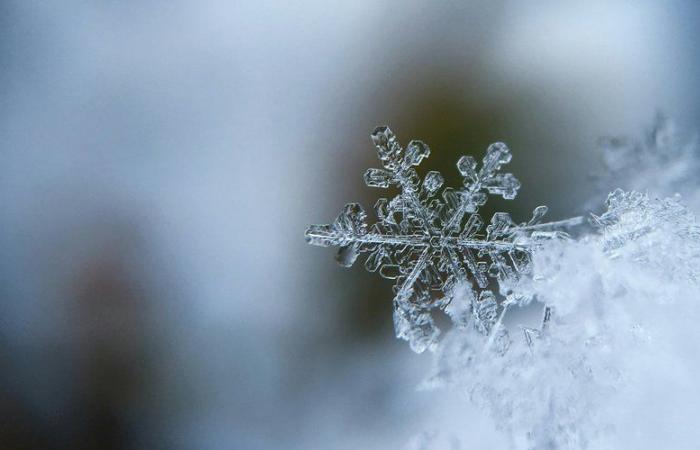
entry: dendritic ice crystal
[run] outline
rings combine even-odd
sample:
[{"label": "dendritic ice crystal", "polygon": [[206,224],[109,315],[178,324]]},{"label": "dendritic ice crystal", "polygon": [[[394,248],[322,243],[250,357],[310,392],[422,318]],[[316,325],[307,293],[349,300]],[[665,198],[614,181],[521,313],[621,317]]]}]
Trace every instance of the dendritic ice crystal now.
[{"label": "dendritic ice crystal", "polygon": [[[515,223],[506,212],[495,213],[487,226],[477,211],[486,203],[489,193],[512,201],[516,196],[521,184],[511,173],[501,173],[501,167],[511,161],[510,149],[503,143],[490,144],[480,166],[472,156],[461,156],[456,166],[464,181],[460,188],[443,188],[444,179],[439,172],[430,171],[421,180],[415,168],[430,155],[430,148],[422,141],[412,140],[404,149],[388,127],[377,127],[371,136],[383,168],[367,169],[364,178],[367,186],[381,188],[397,187],[400,193],[392,198],[380,198],[375,205],[377,222],[369,226],[365,210],[357,203],[348,203],[332,224],[310,226],[305,233],[307,242],[314,245],[339,247],[336,260],[343,266],[350,267],[361,253],[366,253],[365,268],[371,272],[379,272],[382,277],[394,280],[394,323],[397,337],[407,340],[416,353],[434,347],[439,333],[432,316],[432,310],[448,307],[457,286],[469,286],[474,293],[469,315],[475,330],[496,340],[500,351],[506,351],[510,341],[500,321],[508,305],[526,301],[510,291],[509,286],[522,275],[528,273],[532,254],[541,241],[565,235],[560,229],[580,222],[580,218],[548,223],[540,223],[547,210],[545,206],[537,207],[528,223]],[[500,298],[492,291],[497,287]]]}]

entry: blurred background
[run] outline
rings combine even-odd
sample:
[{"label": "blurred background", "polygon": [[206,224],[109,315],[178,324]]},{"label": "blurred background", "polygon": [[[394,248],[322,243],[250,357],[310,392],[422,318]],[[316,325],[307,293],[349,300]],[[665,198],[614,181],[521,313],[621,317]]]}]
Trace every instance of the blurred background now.
[{"label": "blurred background", "polygon": [[428,142],[433,152],[420,170],[440,170],[452,186],[459,181],[454,163],[462,153],[481,157],[489,142],[507,142],[515,155],[509,168],[524,184],[516,202],[491,202],[522,220],[539,204],[548,204],[552,220],[583,212],[580,206],[599,193],[590,176],[599,163],[596,139],[609,134],[638,134],[659,109],[693,131],[700,117],[700,5],[692,1],[517,2],[504,0],[425,2],[356,1],[339,3],[200,0],[64,1],[1,0],[0,17],[0,449],[138,449],[399,448],[439,430],[442,436],[473,435],[472,448],[502,448],[504,444],[491,421],[461,398],[417,389],[430,366],[430,355],[416,355],[394,338],[391,320],[391,284],[357,266],[347,271],[335,265],[332,250],[306,246],[302,234],[309,223],[330,223],[347,201],[360,201],[369,209],[380,194],[363,186],[363,171],[378,164],[368,136],[374,126],[388,124],[405,144],[414,137]]}]

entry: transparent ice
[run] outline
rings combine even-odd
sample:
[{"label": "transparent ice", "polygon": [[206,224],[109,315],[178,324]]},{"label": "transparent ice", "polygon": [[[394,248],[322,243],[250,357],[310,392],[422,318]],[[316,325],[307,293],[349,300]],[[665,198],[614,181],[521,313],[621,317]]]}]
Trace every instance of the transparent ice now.
[{"label": "transparent ice", "polygon": [[[566,236],[563,229],[581,223],[581,218],[545,223],[540,222],[548,209],[544,206],[535,207],[531,220],[518,224],[505,212],[495,213],[487,225],[478,213],[479,208],[485,204],[489,195],[496,195],[508,200],[516,198],[520,183],[511,173],[502,173],[500,168],[511,161],[511,152],[504,143],[495,143],[489,146],[480,166],[472,156],[462,156],[457,162],[457,168],[463,179],[463,186],[443,188],[444,179],[439,172],[430,171],[421,180],[415,168],[432,152],[424,142],[413,139],[404,149],[388,127],[377,127],[371,135],[382,167],[368,169],[363,176],[367,186],[379,188],[398,188],[399,194],[391,198],[380,198],[374,206],[377,222],[369,226],[365,210],[357,203],[348,203],[332,224],[310,226],[305,233],[307,242],[314,245],[339,247],[336,261],[348,268],[365,252],[365,268],[394,281],[394,324],[397,337],[407,340],[414,351],[419,352],[435,348],[439,331],[430,312],[448,307],[457,289],[472,289],[472,301],[465,309],[478,332],[489,337],[488,344],[501,354],[507,350],[510,340],[508,332],[501,324],[501,319],[510,305],[526,302],[530,298],[512,293],[509,287],[529,271],[533,251],[545,241]],[[494,290],[497,286],[502,299],[500,305]]]}]

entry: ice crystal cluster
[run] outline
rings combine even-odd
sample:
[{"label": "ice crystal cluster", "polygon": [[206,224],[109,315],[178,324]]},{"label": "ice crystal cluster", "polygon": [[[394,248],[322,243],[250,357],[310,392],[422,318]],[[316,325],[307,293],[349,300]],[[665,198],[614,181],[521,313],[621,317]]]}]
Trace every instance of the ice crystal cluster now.
[{"label": "ice crystal cluster", "polygon": [[[480,166],[472,156],[462,156],[457,162],[457,168],[463,179],[463,185],[457,188],[443,188],[444,179],[439,172],[429,171],[421,181],[415,168],[430,155],[430,148],[422,141],[412,140],[404,149],[388,127],[378,127],[371,135],[382,167],[368,169],[363,177],[367,186],[379,188],[397,187],[400,193],[392,198],[379,198],[374,208],[378,221],[370,226],[364,209],[357,203],[347,203],[333,224],[309,226],[305,238],[311,245],[338,246],[337,260],[342,266],[350,267],[362,253],[366,253],[365,269],[394,281],[394,322],[397,337],[408,340],[412,349],[418,353],[435,346],[439,331],[430,312],[436,308],[447,308],[457,289],[464,289],[465,285],[473,286],[476,290],[468,311],[451,312],[451,318],[460,325],[470,319],[482,334],[490,336],[490,343],[498,353],[505,353],[511,340],[500,319],[511,304],[528,302],[529,298],[513,295],[507,287],[528,271],[533,250],[543,241],[564,235],[558,229],[577,223],[578,219],[552,223],[540,223],[547,210],[545,206],[538,206],[527,223],[515,223],[507,212],[495,212],[487,226],[477,211],[485,204],[489,195],[497,195],[509,200],[516,198],[520,183],[511,173],[502,173],[500,168],[511,161],[511,152],[504,143],[495,143],[489,146]],[[506,299],[499,308],[495,292],[487,287],[496,284]]]},{"label": "ice crystal cluster", "polygon": [[[564,238],[563,228],[581,222],[575,220],[541,224],[544,207],[537,208],[530,222],[517,224],[505,213],[495,213],[487,226],[477,212],[491,194],[513,200],[520,185],[512,175],[499,172],[511,157],[504,144],[492,144],[479,167],[471,157],[461,157],[457,166],[464,179],[463,187],[442,189],[442,176],[431,171],[420,181],[414,167],[430,154],[426,145],[414,140],[403,150],[389,130],[381,127],[372,135],[384,168],[369,170],[364,178],[371,187],[399,187],[398,196],[376,202],[377,222],[370,226],[365,213],[357,203],[348,205],[333,224],[311,226],[306,233],[311,244],[340,247],[338,259],[347,266],[365,252],[367,268],[395,281],[395,323],[398,336],[409,340],[414,350],[434,349],[434,367],[422,387],[448,389],[464,394],[480,412],[488,412],[508,440],[508,449],[543,449],[698,448],[697,418],[700,414],[700,363],[696,350],[700,337],[700,231],[692,204],[685,206],[685,198],[700,198],[700,190],[695,176],[685,171],[694,164],[691,148],[681,143],[662,120],[643,142],[605,150],[615,154],[609,169],[623,187],[634,186],[638,189],[615,189],[573,238]],[[470,449],[469,436],[475,432],[467,421],[451,432],[438,429],[423,431],[411,443],[418,448],[439,448],[441,433],[449,433],[446,448],[454,448],[455,441]],[[439,341],[431,312],[441,308],[453,321]],[[539,314],[539,319],[529,325],[521,323],[528,314]],[[520,308],[519,319],[509,320],[505,312]],[[651,189],[643,189],[646,180],[661,191],[658,197]]]}]

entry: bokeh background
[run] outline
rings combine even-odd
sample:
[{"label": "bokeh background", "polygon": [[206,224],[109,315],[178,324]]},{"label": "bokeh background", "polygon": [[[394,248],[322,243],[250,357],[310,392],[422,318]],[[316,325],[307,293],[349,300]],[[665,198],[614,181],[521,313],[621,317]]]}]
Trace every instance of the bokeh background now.
[{"label": "bokeh background", "polygon": [[356,1],[339,3],[200,0],[80,1],[1,0],[0,13],[0,449],[139,449],[398,448],[438,427],[474,435],[473,448],[498,448],[504,444],[487,417],[453,394],[417,390],[430,365],[430,355],[415,355],[392,335],[390,284],[356,266],[348,271],[334,265],[333,251],[306,246],[302,233],[309,223],[329,223],[347,201],[360,201],[369,208],[380,194],[363,186],[362,172],[377,164],[368,134],[376,125],[389,124],[402,140],[423,139],[434,151],[420,170],[441,170],[449,184],[458,182],[454,161],[465,152],[480,158],[489,142],[506,141],[515,155],[509,169],[524,183],[517,202],[493,202],[522,220],[538,204],[548,204],[552,220],[580,213],[592,196],[601,194],[590,176],[599,163],[596,139],[611,134],[638,134],[659,109],[675,119],[683,129],[694,130],[700,117],[700,6],[694,1],[517,2],[504,0],[425,2]]}]

